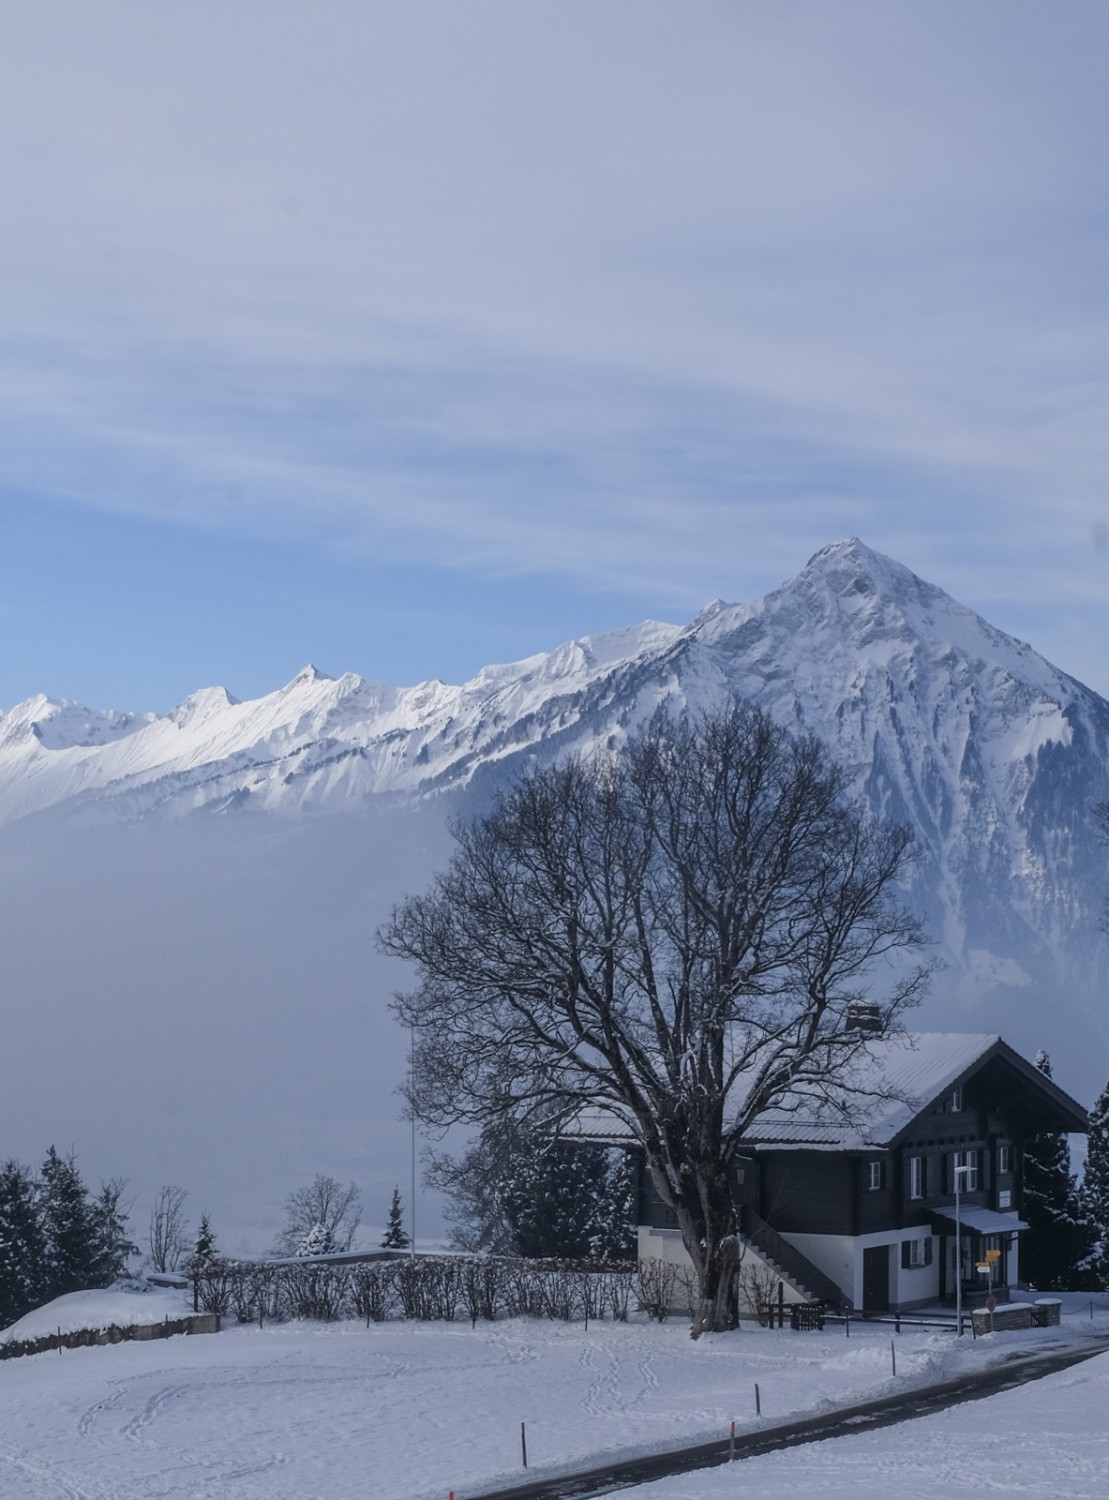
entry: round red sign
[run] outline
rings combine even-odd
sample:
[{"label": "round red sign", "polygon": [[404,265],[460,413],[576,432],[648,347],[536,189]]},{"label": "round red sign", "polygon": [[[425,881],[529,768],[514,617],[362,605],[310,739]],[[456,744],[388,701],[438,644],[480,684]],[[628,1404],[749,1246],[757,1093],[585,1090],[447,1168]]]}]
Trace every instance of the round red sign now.
[{"label": "round red sign", "polygon": [[997,1305],[996,1298],[992,1295],[990,1295],[987,1301],[987,1308],[992,1314],[995,1310]]}]

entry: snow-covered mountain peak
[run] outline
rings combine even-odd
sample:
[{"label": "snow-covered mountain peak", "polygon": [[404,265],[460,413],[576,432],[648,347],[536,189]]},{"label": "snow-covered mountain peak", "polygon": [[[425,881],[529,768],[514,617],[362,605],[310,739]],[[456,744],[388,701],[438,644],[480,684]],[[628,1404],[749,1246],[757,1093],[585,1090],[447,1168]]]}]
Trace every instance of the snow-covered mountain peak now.
[{"label": "snow-covered mountain peak", "polygon": [[230,707],[238,706],[239,701],[222,686],[212,686],[191,694],[168,713],[167,718],[181,729],[204,723],[220,715]]},{"label": "snow-covered mountain peak", "polygon": [[723,611],[733,607],[721,598],[717,597],[704,606],[692,622],[692,628],[705,624],[715,618]]},{"label": "snow-covered mountain peak", "polygon": [[72,700],[50,698],[43,694],[38,694],[6,711],[0,711],[0,747],[27,746],[55,750],[106,745],[132,734],[152,721],[155,715],[93,710]]},{"label": "snow-covered mountain peak", "polygon": [[312,663],[308,663],[279,691],[288,694],[306,686],[313,686],[317,684],[330,682],[334,680],[329,674],[323,672]]}]

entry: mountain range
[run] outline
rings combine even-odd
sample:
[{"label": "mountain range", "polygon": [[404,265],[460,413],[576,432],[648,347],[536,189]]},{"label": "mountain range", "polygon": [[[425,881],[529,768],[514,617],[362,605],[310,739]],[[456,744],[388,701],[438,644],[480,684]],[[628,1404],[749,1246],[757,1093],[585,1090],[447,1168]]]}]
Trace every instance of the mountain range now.
[{"label": "mountain range", "polygon": [[1088,810],[1109,795],[1109,703],[905,568],[852,540],[825,547],[792,582],[750,605],[711,604],[687,627],[652,622],[576,641],[514,664],[487,667],[467,684],[392,688],[349,673],[334,680],[310,665],[273,695],[241,703],[222,688],[203,688],[164,716],[96,710],[39,696],[0,715],[0,826],[48,811],[71,818],[160,818],[205,812],[340,812],[384,795],[405,800],[487,784],[536,755],[542,759],[631,735],[661,700],[697,710],[733,693],[751,699],[792,728],[814,731],[829,744],[877,815],[911,824],[925,853],[912,893],[948,954],[981,975],[1044,979],[1044,964],[1094,955],[1105,865]]},{"label": "mountain range", "polygon": [[[1109,702],[896,562],[850,539],[821,549],[795,578],[753,604],[713,603],[687,626],[651,622],[574,641],[517,663],[486,667],[468,683],[393,688],[350,673],[334,679],[309,666],[269,696],[241,703],[222,688],[203,688],[166,715],[91,709],[39,696],[0,714],[0,856],[13,839],[22,851],[68,849],[78,837],[89,869],[97,868],[91,830],[141,829],[145,855],[163,838],[180,850],[183,829],[220,821],[221,872],[239,846],[266,850],[262,864],[244,857],[240,902],[285,861],[288,905],[309,929],[331,859],[321,827],[373,826],[373,875],[359,874],[356,836],[344,839],[343,866],[350,880],[374,885],[381,914],[403,893],[398,881],[423,882],[447,847],[441,832],[446,815],[474,810],[524,765],[631,737],[660,703],[697,712],[733,694],[749,698],[794,730],[816,732],[849,770],[857,793],[879,816],[910,824],[921,851],[906,892],[947,962],[920,1019],[928,1028],[999,1031],[1025,1052],[1041,1046],[1069,1062],[1068,1086],[1091,1093],[1109,1072],[1109,1037],[1102,998],[1109,973],[1109,940],[1099,931],[1109,871],[1090,808],[1109,797]],[[320,879],[299,880],[305,839],[315,841]],[[355,937],[364,953],[372,923]]]}]

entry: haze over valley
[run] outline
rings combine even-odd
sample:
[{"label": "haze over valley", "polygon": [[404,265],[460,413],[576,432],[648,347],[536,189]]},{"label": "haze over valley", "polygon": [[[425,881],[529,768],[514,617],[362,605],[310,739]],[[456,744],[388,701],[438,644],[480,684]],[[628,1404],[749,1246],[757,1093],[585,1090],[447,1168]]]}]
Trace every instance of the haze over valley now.
[{"label": "haze over valley", "polygon": [[[394,1183],[408,1184],[409,1136],[397,1095],[408,1044],[386,1006],[408,975],[374,950],[374,931],[401,895],[422,889],[449,853],[448,819],[479,812],[506,779],[555,756],[620,745],[660,703],[697,712],[735,693],[755,700],[788,726],[825,737],[876,814],[912,824],[922,851],[908,891],[947,962],[913,1027],[998,1031],[1028,1056],[1045,1046],[1067,1088],[1087,1100],[1102,1086],[1108,1036],[1102,1003],[1109,954],[1098,928],[1108,876],[1089,808],[1109,795],[1109,703],[908,570],[855,540],[824,547],[792,581],[753,604],[712,604],[688,625],[649,623],[577,640],[514,664],[488,667],[466,684],[399,688],[307,668],[270,696],[240,704],[223,688],[203,688],[166,716],[33,698],[0,714],[0,932],[9,994],[8,1152],[35,1161],[49,1142],[76,1149],[89,1176],[125,1174],[141,1198],[165,1181],[191,1188],[193,1212],[209,1211],[228,1251],[267,1249],[289,1190],[320,1170],[362,1186],[368,1224],[382,1223]],[[420,1197],[417,1233],[441,1233],[436,1204]]]}]

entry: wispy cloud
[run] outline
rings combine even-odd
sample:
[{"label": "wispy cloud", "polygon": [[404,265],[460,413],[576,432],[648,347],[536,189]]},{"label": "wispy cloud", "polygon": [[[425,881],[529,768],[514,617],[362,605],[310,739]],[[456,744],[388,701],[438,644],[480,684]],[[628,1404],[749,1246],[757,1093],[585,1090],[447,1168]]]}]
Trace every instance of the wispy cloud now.
[{"label": "wispy cloud", "polygon": [[8,494],[45,495],[207,528],[286,533],[347,554],[503,575],[548,572],[589,587],[653,592],[674,610],[786,574],[819,543],[853,530],[981,601],[1098,602],[1105,561],[1089,541],[1109,511],[1109,315],[1101,186],[1109,113],[1098,62],[1109,36],[1102,4],[893,7],[876,3],[760,5],[332,4],[320,10],[247,0],[234,7],[105,5],[79,16],[32,9],[8,20],[0,76],[6,232],[0,241],[0,273],[10,294],[0,318],[0,482]]}]

